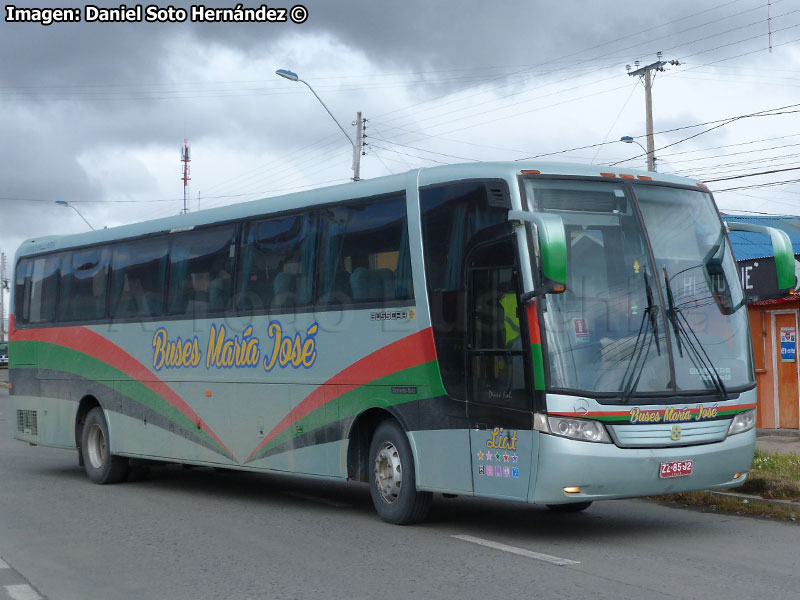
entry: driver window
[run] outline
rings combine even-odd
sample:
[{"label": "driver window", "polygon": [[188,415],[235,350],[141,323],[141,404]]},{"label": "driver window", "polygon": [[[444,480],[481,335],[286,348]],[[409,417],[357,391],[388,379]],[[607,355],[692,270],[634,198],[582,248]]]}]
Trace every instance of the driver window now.
[{"label": "driver window", "polygon": [[513,260],[513,247],[509,240],[480,249],[471,260],[470,280],[471,327],[469,357],[471,378],[471,400],[475,402],[519,408],[529,407],[530,399],[526,391],[526,374],[518,297],[517,272],[511,265],[488,266],[507,254],[506,259]]}]

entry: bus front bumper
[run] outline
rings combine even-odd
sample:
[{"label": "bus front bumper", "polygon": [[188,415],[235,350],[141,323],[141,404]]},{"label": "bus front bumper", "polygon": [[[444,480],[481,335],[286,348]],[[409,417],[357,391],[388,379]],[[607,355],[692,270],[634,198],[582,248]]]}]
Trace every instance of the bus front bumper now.
[{"label": "bus front bumper", "polygon": [[[728,437],[720,442],[690,446],[639,449],[621,448],[614,445],[572,440],[548,434],[540,434],[538,466],[535,485],[531,489],[528,501],[539,504],[556,504],[657,495],[698,490],[736,487],[744,482],[752,462],[755,445],[755,429],[747,432]],[[693,460],[692,473],[684,476],[664,478],[660,477],[661,462]],[[581,488],[578,493],[567,493],[564,488]]]}]

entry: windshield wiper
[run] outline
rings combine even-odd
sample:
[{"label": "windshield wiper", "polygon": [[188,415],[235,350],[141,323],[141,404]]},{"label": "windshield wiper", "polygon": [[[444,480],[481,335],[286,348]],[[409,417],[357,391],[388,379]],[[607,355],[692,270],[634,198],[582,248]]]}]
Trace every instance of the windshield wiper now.
[{"label": "windshield wiper", "polygon": [[680,308],[675,304],[670,281],[666,267],[662,267],[668,303],[668,316],[673,328],[680,356],[683,357],[681,339],[685,341],[687,349],[687,353],[702,377],[704,370],[723,399],[727,398],[727,390],[721,376],[714,366],[713,362]]},{"label": "windshield wiper", "polygon": [[[643,273],[647,302],[647,306],[643,314],[638,333],[632,349],[630,358],[623,375],[621,388],[623,401],[628,403],[638,384],[654,340],[658,356],[661,354],[660,345],[658,338],[658,306],[654,303],[652,288],[650,284],[646,266],[643,266]],[[647,340],[646,350],[644,340]],[[652,335],[648,334],[652,328]]]},{"label": "windshield wiper", "polygon": [[668,310],[667,312],[669,320],[673,327],[673,331],[677,342],[679,356],[683,357],[681,338],[679,331],[680,329],[680,324],[678,320],[672,289],[668,277],[666,267],[663,267],[663,273],[668,304]]}]

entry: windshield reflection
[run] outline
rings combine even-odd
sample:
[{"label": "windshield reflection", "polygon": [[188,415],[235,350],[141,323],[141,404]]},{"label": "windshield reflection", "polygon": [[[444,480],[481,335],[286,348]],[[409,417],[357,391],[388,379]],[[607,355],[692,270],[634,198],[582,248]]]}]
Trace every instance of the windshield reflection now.
[{"label": "windshield reflection", "polygon": [[657,267],[665,275],[659,279],[665,295],[673,298],[671,315],[676,325],[669,330],[675,345],[675,383],[677,391],[717,390],[724,396],[726,389],[752,385],[753,373],[748,340],[748,323],[744,297],[738,281],[735,261],[721,223],[709,194],[705,192],[656,186],[636,186],[636,194],[642,216],[647,228]]},{"label": "windshield reflection", "polygon": [[[681,392],[726,394],[729,389],[753,385],[746,314],[729,245],[710,195],[697,191],[653,185],[630,185],[624,182],[538,180],[526,180],[526,190],[537,211],[558,213],[564,222],[568,244],[568,277],[566,293],[545,296],[544,316],[551,388],[626,397]],[[650,248],[642,227],[643,221],[647,228]]]}]

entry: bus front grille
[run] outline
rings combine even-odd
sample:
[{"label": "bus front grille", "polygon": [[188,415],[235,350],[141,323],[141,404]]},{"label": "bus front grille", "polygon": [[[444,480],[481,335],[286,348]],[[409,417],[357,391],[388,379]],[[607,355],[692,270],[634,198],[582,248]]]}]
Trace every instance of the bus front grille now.
[{"label": "bus front grille", "polygon": [[718,442],[726,439],[730,418],[713,421],[694,422],[622,425],[615,425],[610,428],[616,446],[624,448],[637,448],[683,446],[687,446]]},{"label": "bus front grille", "polygon": [[17,432],[32,436],[38,436],[38,413],[34,410],[17,410]]}]

